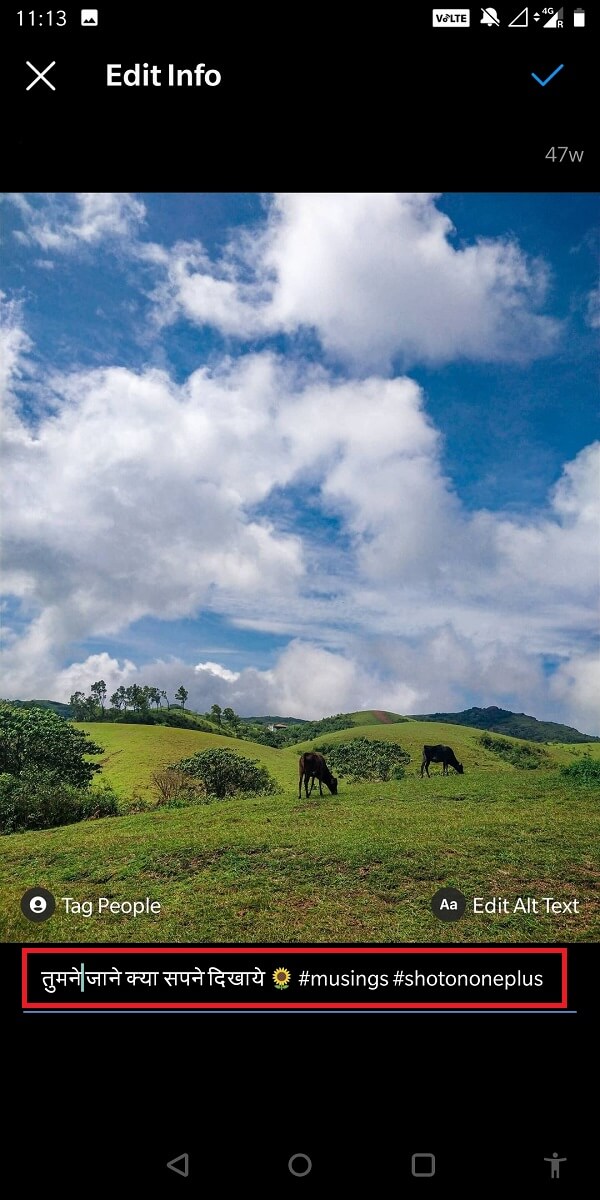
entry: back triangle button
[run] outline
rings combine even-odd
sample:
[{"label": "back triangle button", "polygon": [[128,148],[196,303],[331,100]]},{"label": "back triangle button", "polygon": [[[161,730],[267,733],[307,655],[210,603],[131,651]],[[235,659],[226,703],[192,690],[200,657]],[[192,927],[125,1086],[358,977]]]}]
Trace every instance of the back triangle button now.
[{"label": "back triangle button", "polygon": [[170,1161],[166,1164],[167,1168],[180,1175],[187,1178],[189,1174],[189,1154],[183,1154]]}]

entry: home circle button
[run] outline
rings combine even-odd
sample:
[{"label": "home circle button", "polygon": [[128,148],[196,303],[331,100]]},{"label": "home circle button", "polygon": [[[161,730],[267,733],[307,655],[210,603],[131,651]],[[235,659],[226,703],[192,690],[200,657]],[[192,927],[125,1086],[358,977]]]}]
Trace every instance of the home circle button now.
[{"label": "home circle button", "polygon": [[291,1174],[297,1177],[303,1177],[309,1174],[312,1169],[312,1160],[305,1154],[299,1153],[291,1156],[288,1163],[288,1168]]}]

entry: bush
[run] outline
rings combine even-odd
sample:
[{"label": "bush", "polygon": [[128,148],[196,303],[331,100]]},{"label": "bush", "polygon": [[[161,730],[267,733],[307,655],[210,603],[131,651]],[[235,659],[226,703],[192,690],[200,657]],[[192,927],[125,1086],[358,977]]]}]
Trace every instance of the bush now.
[{"label": "bush", "polygon": [[222,749],[208,749],[172,765],[168,768],[188,775],[202,782],[207,795],[219,799],[239,793],[272,794],[280,790],[265,767],[258,765],[257,760],[251,760],[233,751]]},{"label": "bush", "polygon": [[391,779],[399,780],[405,775],[404,766],[410,762],[410,755],[396,743],[365,738],[355,738],[345,742],[328,745],[321,745],[318,750],[326,756],[328,766],[334,774],[341,776],[349,776],[353,782],[368,781],[387,781]]},{"label": "bush", "polygon": [[504,738],[498,737],[493,737],[488,734],[484,734],[478,740],[482,747],[496,754],[505,761],[520,769],[535,769],[545,764],[544,760],[548,758],[547,752],[539,746],[533,744],[521,745],[511,742]]},{"label": "bush", "polygon": [[580,760],[567,766],[561,767],[560,772],[562,776],[572,783],[585,786],[600,786],[600,759],[594,759],[588,755],[584,755]]},{"label": "bush", "polygon": [[0,832],[5,834],[29,830],[50,828],[106,816],[118,815],[119,807],[116,795],[108,785],[96,789],[78,788],[52,774],[25,774],[18,777],[6,774],[0,776]]},{"label": "bush", "polygon": [[84,820],[98,819],[108,816],[120,815],[120,805],[118,797],[108,782],[104,780],[98,785],[86,790],[80,790],[79,794],[80,818]]},{"label": "bush", "polygon": [[127,798],[119,800],[119,815],[130,815],[155,811],[156,805],[139,792],[135,792]]},{"label": "bush", "polygon": [[206,802],[206,789],[201,780],[194,780],[189,773],[171,768],[167,768],[153,773],[152,780],[155,786],[157,798],[156,803],[158,807],[184,807],[190,804]]}]

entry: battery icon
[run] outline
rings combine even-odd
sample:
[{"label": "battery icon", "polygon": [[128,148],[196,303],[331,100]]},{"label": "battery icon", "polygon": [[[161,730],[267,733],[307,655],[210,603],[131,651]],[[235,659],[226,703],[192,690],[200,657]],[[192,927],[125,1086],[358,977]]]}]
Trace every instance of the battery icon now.
[{"label": "battery icon", "polygon": [[574,27],[585,27],[585,11],[581,8],[576,8],[574,11]]}]

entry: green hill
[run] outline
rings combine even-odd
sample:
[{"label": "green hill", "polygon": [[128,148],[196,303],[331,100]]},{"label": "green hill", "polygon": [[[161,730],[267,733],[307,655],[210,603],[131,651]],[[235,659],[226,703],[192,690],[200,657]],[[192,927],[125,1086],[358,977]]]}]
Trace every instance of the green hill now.
[{"label": "green hill", "polygon": [[[420,776],[423,745],[439,743],[451,746],[466,772],[477,771],[497,773],[502,771],[522,777],[523,772],[506,759],[499,757],[498,753],[484,747],[480,744],[481,729],[439,722],[434,724],[426,719],[405,718],[402,722],[386,725],[368,723],[348,729],[329,733],[294,746],[293,750],[298,754],[308,749],[321,748],[360,737],[392,741],[401,745],[412,757],[406,773]],[[573,762],[584,753],[600,759],[600,738],[595,743],[575,748],[573,745],[556,743],[546,746],[539,770],[551,771]],[[506,738],[516,749],[527,744],[527,739]],[[430,767],[430,771],[441,771],[441,767]],[[454,775],[455,779],[463,780],[465,776],[461,777]],[[504,739],[498,738],[500,744]]]},{"label": "green hill", "polygon": [[395,713],[382,710],[366,710],[347,714],[354,724],[359,726],[385,724],[399,723],[407,720],[407,718]]},{"label": "green hill", "polygon": [[[301,743],[279,749],[243,739],[161,726],[130,725],[106,722],[80,722],[75,726],[90,734],[91,739],[104,747],[104,754],[89,759],[103,768],[97,780],[106,779],[123,799],[138,794],[150,802],[154,795],[153,774],[169,764],[208,748],[224,748],[235,751],[264,765],[286,791],[297,787],[298,757],[304,750],[345,741],[360,736],[397,742],[410,753],[412,761],[406,772],[419,777],[423,743],[434,741],[450,744],[467,772],[476,769],[484,772],[521,774],[514,766],[479,744],[480,730],[439,723],[433,732],[430,722],[405,719],[401,723],[359,725],[339,731],[331,731]],[[548,748],[548,758],[543,765],[550,769],[573,761],[574,748],[554,745]],[[510,739],[519,747],[519,739]]]},{"label": "green hill", "polygon": [[[221,748],[237,751],[267,767],[279,783],[289,782],[285,767],[286,753],[256,743],[221,735],[161,726],[134,725],[106,722],[75,723],[76,727],[90,734],[91,739],[104,747],[104,754],[89,758],[103,769],[97,780],[106,779],[120,796],[130,798],[134,793],[150,800],[154,793],[152,775],[169,765],[208,748]],[[290,760],[292,772],[297,771],[297,756],[293,755]]]},{"label": "green hill", "polygon": [[[480,729],[410,720],[392,724],[367,724],[325,734],[316,745],[361,737],[398,741],[413,757],[402,781],[355,783],[341,779],[338,794],[297,798],[298,745],[279,750],[217,735],[160,727],[100,723],[82,725],[104,746],[103,771],[124,794],[145,788],[150,795],[152,771],[208,745],[234,749],[265,764],[284,789],[278,795],[239,798],[178,809],[155,810],[0,838],[1,891],[0,934],[6,941],[193,942],[482,942],[592,941],[599,936],[596,899],[599,869],[591,850],[598,836],[597,798],[591,789],[576,788],[555,768],[588,755],[600,759],[600,746],[550,745],[539,770],[522,771],[479,745]],[[450,927],[433,916],[430,896],[442,886],[456,887],[468,896],[548,896],[580,900],[579,914],[478,916],[470,912]],[[161,913],[134,920],[116,914],[92,919],[65,912],[60,897],[130,899],[147,895],[161,903]],[[466,768],[463,776],[432,767],[431,779],[420,779],[420,755],[425,740],[450,743]],[[33,884],[48,887],[59,899],[51,921],[32,925],[20,914],[20,896]]]},{"label": "green hill", "polygon": [[573,743],[600,742],[600,737],[583,734],[574,728],[553,722],[539,721],[534,717],[521,713],[516,713],[493,706],[485,708],[473,708],[456,713],[438,713],[427,715],[414,715],[414,720],[422,721],[441,722],[478,728],[527,740],[542,742]]},{"label": "green hill", "polygon": [[[407,719],[398,723],[365,724],[327,733],[313,743],[320,746],[359,737],[396,741],[413,756],[404,779],[387,783],[340,781],[338,794],[297,798],[298,758],[302,745],[280,749],[191,730],[99,722],[80,725],[106,749],[100,758],[104,774],[125,798],[135,791],[152,800],[152,772],[208,746],[235,749],[267,766],[283,790],[277,795],[239,798],[178,809],[163,808],[0,838],[0,935],[5,941],[50,942],[297,942],[501,942],[593,941],[600,936],[597,912],[598,866],[591,849],[598,837],[597,797],[591,788],[578,788],[556,769],[588,756],[600,760],[600,744],[547,746],[539,770],[524,771],[480,745],[481,729]],[[467,896],[548,896],[580,900],[579,914],[478,916],[470,912],[450,927],[431,913],[431,895],[442,886],[456,887]],[[161,903],[161,913],[134,920],[115,914],[93,919],[66,913],[60,897],[132,899],[147,895]],[[465,766],[464,776],[432,767],[430,780],[419,778],[423,742],[448,742]],[[22,892],[35,884],[47,887],[57,896],[57,909],[50,921],[33,925],[20,914]]]}]

